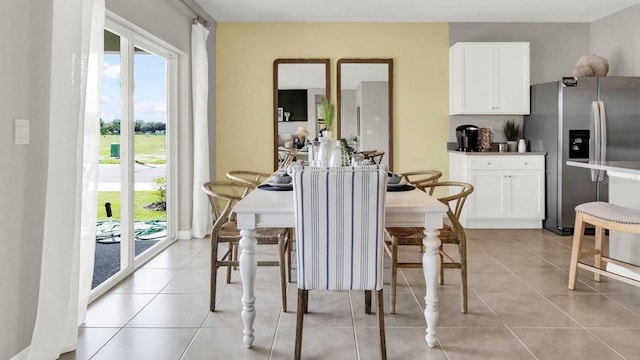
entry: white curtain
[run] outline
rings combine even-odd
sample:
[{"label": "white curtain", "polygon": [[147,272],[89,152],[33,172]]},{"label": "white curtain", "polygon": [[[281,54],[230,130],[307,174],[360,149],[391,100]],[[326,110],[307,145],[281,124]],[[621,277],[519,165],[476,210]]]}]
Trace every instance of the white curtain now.
[{"label": "white curtain", "polygon": [[194,143],[194,167],[192,237],[204,238],[212,225],[212,219],[207,196],[201,189],[201,185],[210,180],[209,151],[207,106],[208,100],[208,61],[206,43],[209,32],[203,25],[197,23],[192,26],[191,50],[192,66],[192,88]]},{"label": "white curtain", "polygon": [[93,269],[96,224],[99,127],[105,0],[54,0],[53,5],[51,74],[48,167],[40,285],[37,314],[31,345],[14,358],[38,359],[49,360],[58,358],[61,353],[74,350],[77,344],[78,327],[85,317]]}]

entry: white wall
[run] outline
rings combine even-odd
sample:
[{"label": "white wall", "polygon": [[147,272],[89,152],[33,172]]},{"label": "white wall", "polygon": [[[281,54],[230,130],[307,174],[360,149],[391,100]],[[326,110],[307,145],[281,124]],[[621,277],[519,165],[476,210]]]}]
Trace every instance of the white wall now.
[{"label": "white wall", "polygon": [[[42,248],[42,234],[44,219],[44,193],[48,163],[47,163],[51,58],[52,3],[48,1],[34,0],[2,1],[0,8],[0,42],[4,49],[0,61],[0,121],[3,129],[0,133],[0,219],[0,337],[0,359],[9,359],[29,345],[36,315]],[[106,0],[107,8],[188,54],[190,50],[191,21],[194,16],[188,8],[178,0]],[[179,164],[179,231],[189,230],[191,225],[192,157],[191,116],[179,118]],[[208,40],[210,66],[209,81],[211,85],[209,98],[210,138],[215,140],[215,22]],[[13,123],[16,118],[29,119],[31,140],[28,145],[13,145]],[[212,168],[215,169],[215,142],[211,140]],[[188,91],[190,92],[189,65],[185,70]],[[178,105],[184,107],[190,110],[190,103],[182,103]],[[60,210],[64,212],[64,204],[60,204]]]},{"label": "white wall", "polygon": [[[39,0],[5,1],[0,6],[0,42],[3,48],[0,64],[0,122],[2,126],[0,133],[0,272],[0,359],[8,359],[29,345],[33,328],[38,295],[42,241],[44,197],[47,169],[47,148],[49,105],[52,10],[51,2],[43,2]],[[29,145],[14,145],[13,139],[14,123],[15,118],[30,119],[30,140]],[[61,211],[65,210],[61,203]]]},{"label": "white wall", "polygon": [[591,52],[595,53],[608,59],[609,63],[609,76],[640,76],[640,5],[636,5],[635,7],[616,13],[596,21],[590,24],[590,30],[591,34],[590,43]]}]

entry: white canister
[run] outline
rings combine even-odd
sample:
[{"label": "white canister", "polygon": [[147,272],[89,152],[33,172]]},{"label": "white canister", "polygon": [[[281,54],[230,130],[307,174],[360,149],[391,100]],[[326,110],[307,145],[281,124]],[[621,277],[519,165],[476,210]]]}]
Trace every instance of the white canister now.
[{"label": "white canister", "polygon": [[525,153],[527,149],[526,148],[526,143],[525,139],[519,139],[518,144],[518,145],[517,149],[519,153]]}]

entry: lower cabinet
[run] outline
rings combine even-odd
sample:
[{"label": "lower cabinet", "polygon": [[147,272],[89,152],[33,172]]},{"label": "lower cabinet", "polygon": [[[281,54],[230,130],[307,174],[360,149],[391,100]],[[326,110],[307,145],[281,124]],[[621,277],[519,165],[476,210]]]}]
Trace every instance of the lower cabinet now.
[{"label": "lower cabinet", "polygon": [[541,228],[545,210],[544,197],[544,155],[527,155],[523,154],[501,155],[467,154],[451,152],[450,157],[450,180],[468,182],[474,186],[474,191],[469,197],[463,209],[461,216],[461,224],[468,228]]}]

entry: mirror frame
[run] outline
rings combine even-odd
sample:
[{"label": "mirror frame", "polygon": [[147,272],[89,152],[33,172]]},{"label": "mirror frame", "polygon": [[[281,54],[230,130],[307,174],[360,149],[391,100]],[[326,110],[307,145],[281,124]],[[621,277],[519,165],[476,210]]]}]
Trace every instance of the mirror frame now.
[{"label": "mirror frame", "polygon": [[388,157],[389,171],[392,171],[393,167],[393,58],[343,58],[338,60],[337,65],[337,81],[336,85],[337,99],[337,123],[336,127],[337,139],[341,138],[342,116],[342,94],[341,83],[342,73],[341,64],[388,64],[388,92],[389,96],[388,113],[389,124],[388,133],[388,144],[389,152]]},{"label": "mirror frame", "polygon": [[278,66],[281,64],[325,64],[325,97],[331,102],[331,87],[330,62],[330,58],[280,58],[274,60],[273,65],[273,118],[274,140],[273,144],[274,156],[273,155],[274,163],[274,170],[278,169],[278,154],[277,150],[278,148]]}]

